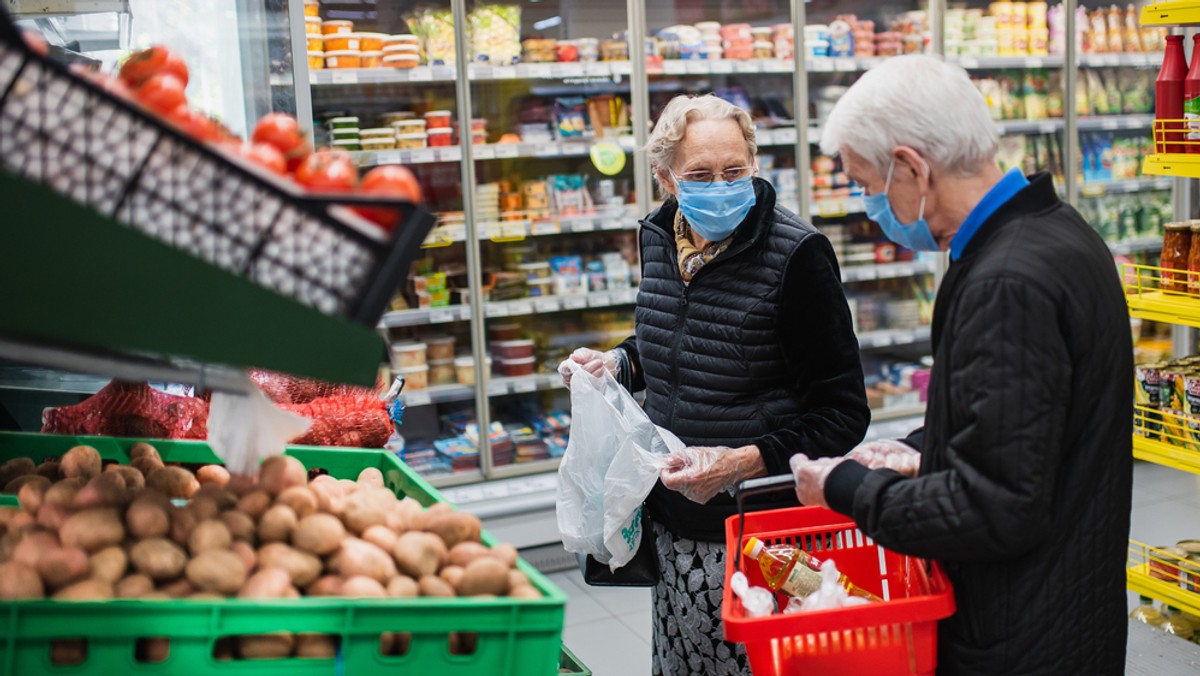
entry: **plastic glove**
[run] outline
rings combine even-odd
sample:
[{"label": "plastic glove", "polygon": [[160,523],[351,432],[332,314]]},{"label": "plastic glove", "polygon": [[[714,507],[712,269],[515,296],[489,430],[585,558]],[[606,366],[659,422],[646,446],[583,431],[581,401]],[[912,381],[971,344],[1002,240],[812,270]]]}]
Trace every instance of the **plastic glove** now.
[{"label": "plastic glove", "polygon": [[792,457],[789,463],[796,481],[796,494],[799,501],[802,505],[828,507],[824,494],[825,483],[829,475],[836,466],[848,459],[844,457],[830,458],[825,457],[810,459],[801,453]]},{"label": "plastic glove", "polygon": [[571,356],[559,365],[558,371],[562,377],[565,386],[570,387],[571,371],[567,365],[567,361],[573,361],[581,366],[593,376],[599,377],[606,368],[615,378],[618,374],[618,365],[619,361],[615,349],[604,353],[586,348],[579,348],[573,352]]},{"label": "plastic glove", "polygon": [[735,449],[724,447],[689,447],[670,455],[660,476],[664,486],[681,494],[694,502],[705,504],[719,493],[733,488],[743,480],[763,474],[765,470],[761,455],[754,447]]},{"label": "plastic glove", "polygon": [[881,440],[862,444],[848,453],[846,458],[856,461],[870,469],[891,469],[907,477],[915,477],[919,471],[921,454],[910,446],[902,442],[893,440]]}]

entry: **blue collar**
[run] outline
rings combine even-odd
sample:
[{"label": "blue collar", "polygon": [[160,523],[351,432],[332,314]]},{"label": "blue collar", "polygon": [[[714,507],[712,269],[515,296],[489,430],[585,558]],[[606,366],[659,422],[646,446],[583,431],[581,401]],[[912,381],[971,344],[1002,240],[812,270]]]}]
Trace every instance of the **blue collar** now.
[{"label": "blue collar", "polygon": [[951,241],[950,250],[950,260],[958,260],[972,238],[986,221],[1002,206],[1011,200],[1018,193],[1030,184],[1019,168],[1012,168],[1004,176],[982,199],[970,212]]}]

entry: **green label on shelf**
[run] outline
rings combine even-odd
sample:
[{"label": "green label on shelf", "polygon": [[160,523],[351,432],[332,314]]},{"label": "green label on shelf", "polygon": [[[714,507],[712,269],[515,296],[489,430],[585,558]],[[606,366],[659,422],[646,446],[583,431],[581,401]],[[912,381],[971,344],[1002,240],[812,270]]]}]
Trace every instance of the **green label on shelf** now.
[{"label": "green label on shelf", "polygon": [[618,144],[611,142],[600,142],[591,147],[590,156],[595,167],[602,173],[609,176],[617,174],[624,169],[626,162],[626,154]]}]

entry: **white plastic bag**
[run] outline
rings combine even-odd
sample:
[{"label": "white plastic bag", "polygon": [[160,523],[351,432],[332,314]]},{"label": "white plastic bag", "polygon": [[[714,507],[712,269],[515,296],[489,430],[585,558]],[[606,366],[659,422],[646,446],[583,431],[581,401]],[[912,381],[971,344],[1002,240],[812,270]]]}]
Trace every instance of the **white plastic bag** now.
[{"label": "white plastic bag", "polygon": [[763,617],[771,615],[775,611],[776,605],[774,594],[768,589],[760,587],[750,586],[748,579],[744,573],[737,571],[730,578],[730,588],[741,600],[747,617]]},{"label": "white plastic bag", "polygon": [[261,461],[271,456],[283,453],[288,442],[306,432],[311,425],[311,420],[279,408],[246,375],[245,381],[249,394],[232,394],[214,391],[210,405],[208,424],[208,441],[216,455],[223,459],[230,472],[241,474],[256,474]]},{"label": "white plastic bag", "polygon": [[667,456],[686,446],[671,433],[654,425],[630,393],[623,388],[606,369],[600,377],[593,376],[573,361],[566,364],[571,372],[570,386],[572,427],[568,446],[560,464],[557,493],[557,520],[564,547],[568,552],[591,555],[614,571],[632,559],[641,541],[640,507],[658,478]]}]

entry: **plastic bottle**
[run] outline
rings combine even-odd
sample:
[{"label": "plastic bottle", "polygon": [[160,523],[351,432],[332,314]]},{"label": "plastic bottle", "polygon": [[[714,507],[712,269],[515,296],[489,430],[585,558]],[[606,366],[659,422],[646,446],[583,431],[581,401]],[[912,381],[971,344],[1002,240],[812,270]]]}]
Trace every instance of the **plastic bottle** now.
[{"label": "plastic bottle", "polygon": [[1175,635],[1188,641],[1192,641],[1194,637],[1194,630],[1192,624],[1183,617],[1178,609],[1173,607],[1168,607],[1168,612],[1165,621],[1158,627],[1167,633]]},{"label": "plastic bottle", "polygon": [[[791,596],[803,599],[817,590],[821,584],[820,569],[822,562],[801,549],[786,545],[767,546],[755,537],[749,537],[743,549],[743,554],[758,561],[767,586],[773,591],[783,591]],[[838,582],[849,594],[874,601],[882,601],[882,599],[850,582],[845,574],[840,574]]]},{"label": "plastic bottle", "polygon": [[1165,620],[1163,614],[1153,606],[1153,600],[1147,597],[1139,596],[1140,605],[1134,608],[1130,615],[1131,619],[1147,624],[1153,627],[1159,627]]},{"label": "plastic bottle", "polygon": [[1193,59],[1184,83],[1184,117],[1188,120],[1187,127],[1190,131],[1184,136],[1188,140],[1196,143],[1186,145],[1183,152],[1200,153],[1200,33],[1193,38]]},{"label": "plastic bottle", "polygon": [[[1163,63],[1156,80],[1156,120],[1183,120],[1184,83],[1188,75],[1188,66],[1183,49],[1183,35],[1169,35],[1166,39],[1166,46]],[[1165,149],[1157,147],[1156,152],[1180,153],[1185,152],[1182,145],[1178,144],[1181,134],[1175,131],[1179,128],[1179,122],[1167,122],[1161,128],[1167,130],[1164,138],[1167,142]],[[1161,127],[1156,123],[1156,138],[1160,138],[1158,129]]]}]

